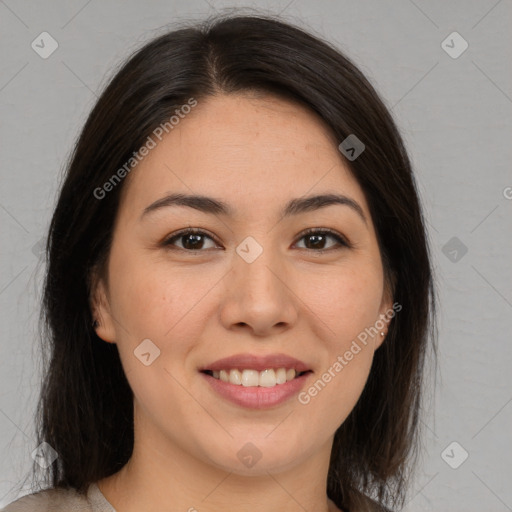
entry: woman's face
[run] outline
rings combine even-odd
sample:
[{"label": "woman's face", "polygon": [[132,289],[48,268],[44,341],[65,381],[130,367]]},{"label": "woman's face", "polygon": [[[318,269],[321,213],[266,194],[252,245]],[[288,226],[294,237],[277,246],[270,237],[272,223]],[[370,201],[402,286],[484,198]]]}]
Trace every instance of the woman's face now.
[{"label": "woman's face", "polygon": [[[334,433],[356,404],[368,377],[374,352],[382,341],[382,315],[389,315],[391,301],[385,290],[382,264],[374,228],[363,192],[347,168],[335,143],[316,116],[285,100],[244,95],[221,95],[202,101],[169,132],[130,173],[120,205],[108,265],[108,284],[100,282],[94,295],[99,337],[117,344],[124,369],[134,394],[137,436],[169,453],[185,453],[212,466],[243,475],[288,469],[330,446]],[[172,194],[210,198],[171,202],[163,199]],[[339,202],[310,199],[326,195],[342,197]],[[191,228],[201,233],[189,235],[181,231]],[[294,371],[309,371],[294,379]]]}]

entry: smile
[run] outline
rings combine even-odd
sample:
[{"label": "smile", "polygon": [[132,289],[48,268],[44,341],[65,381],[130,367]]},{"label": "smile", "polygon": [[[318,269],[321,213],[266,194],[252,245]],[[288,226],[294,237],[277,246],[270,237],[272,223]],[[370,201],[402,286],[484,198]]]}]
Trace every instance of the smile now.
[{"label": "smile", "polygon": [[[230,370],[229,375],[229,381],[225,381],[220,378],[220,370],[218,377],[214,377],[212,371],[201,371],[200,374],[206,380],[216,397],[219,397],[240,407],[259,410],[266,409],[279,406],[299,393],[306,386],[306,381],[313,372],[309,370],[297,374],[295,370],[287,370],[286,372],[289,376],[294,375],[291,380],[287,380],[281,384],[277,384],[276,372],[272,369],[268,369],[269,373],[273,371],[275,384],[271,386],[263,386],[259,384],[260,375],[268,371],[258,372],[254,370],[244,370],[241,372],[237,370]],[[232,374],[234,379],[241,379],[241,383],[231,383]],[[223,377],[225,378],[229,372],[223,371]],[[243,379],[244,372],[246,374],[245,385]],[[263,379],[271,379],[272,377],[264,376]],[[258,378],[258,385],[254,384]],[[282,372],[277,371],[281,377]],[[238,371],[239,377],[236,376]]]},{"label": "smile", "polygon": [[252,369],[245,369],[241,370],[237,369],[215,370],[216,371],[206,370],[203,372],[218,380],[235,385],[247,387],[261,387],[270,388],[278,385],[282,385],[299,377],[308,372],[307,371],[299,372],[292,368],[288,369],[283,367],[275,369],[271,368],[260,371]]}]

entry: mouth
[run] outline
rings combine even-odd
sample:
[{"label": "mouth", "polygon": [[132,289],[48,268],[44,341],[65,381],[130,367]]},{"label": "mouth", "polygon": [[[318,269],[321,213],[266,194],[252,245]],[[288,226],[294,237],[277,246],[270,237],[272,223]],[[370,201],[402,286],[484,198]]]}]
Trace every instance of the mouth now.
[{"label": "mouth", "polygon": [[285,354],[273,354],[265,356],[246,354],[241,354],[221,359],[198,369],[217,396],[226,399],[238,406],[254,409],[263,409],[278,406],[301,391],[313,370],[306,363]]},{"label": "mouth", "polygon": [[312,370],[298,371],[293,368],[270,368],[260,371],[253,369],[243,369],[203,370],[201,372],[223,382],[239,386],[250,387],[262,387],[271,388],[276,386],[285,384],[295,379],[299,378],[308,373],[312,373]]}]

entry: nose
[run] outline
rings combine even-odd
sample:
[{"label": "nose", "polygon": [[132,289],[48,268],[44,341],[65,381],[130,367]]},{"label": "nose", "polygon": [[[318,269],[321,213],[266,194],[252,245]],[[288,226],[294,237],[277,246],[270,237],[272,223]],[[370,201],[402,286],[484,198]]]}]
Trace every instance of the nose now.
[{"label": "nose", "polygon": [[231,330],[249,331],[252,335],[262,337],[269,336],[289,329],[297,322],[299,300],[293,292],[293,284],[290,279],[291,273],[286,271],[284,264],[273,257],[270,250],[266,250],[252,263],[247,262],[237,254],[234,255],[232,270],[227,276],[225,289],[220,312],[221,321],[226,329]]}]

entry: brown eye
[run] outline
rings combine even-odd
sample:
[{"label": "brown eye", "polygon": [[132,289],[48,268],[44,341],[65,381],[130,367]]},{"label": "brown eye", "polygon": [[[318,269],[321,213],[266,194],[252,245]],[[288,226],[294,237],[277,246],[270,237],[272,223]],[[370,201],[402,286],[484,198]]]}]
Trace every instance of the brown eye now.
[{"label": "brown eye", "polygon": [[[187,229],[174,234],[163,242],[163,246],[180,249],[184,251],[195,252],[201,252],[208,249],[219,248],[214,239],[204,232],[196,229]],[[340,235],[335,232],[329,230],[311,229],[301,236],[300,241],[304,240],[304,247],[298,248],[319,252],[338,249],[344,247],[349,247],[349,243]]]},{"label": "brown eye", "polygon": [[[180,249],[188,251],[200,251],[203,249],[213,248],[218,247],[212,237],[201,231],[188,229],[190,230],[185,230],[173,235],[164,242],[164,246],[174,246]],[[205,247],[206,241],[207,240],[213,241],[213,247]]]},{"label": "brown eye", "polygon": [[[348,247],[348,242],[338,234],[329,230],[312,229],[302,235],[301,240],[305,240],[305,247],[298,247],[319,252],[344,247]],[[336,242],[326,247],[329,239],[333,240]]]}]

